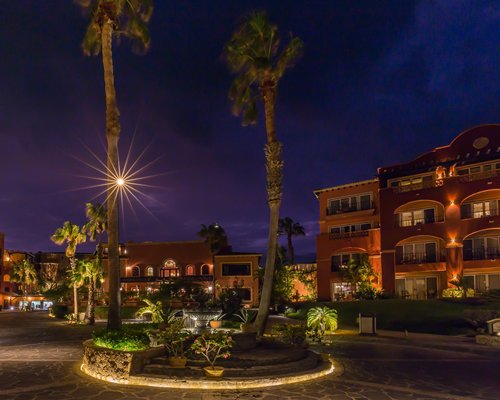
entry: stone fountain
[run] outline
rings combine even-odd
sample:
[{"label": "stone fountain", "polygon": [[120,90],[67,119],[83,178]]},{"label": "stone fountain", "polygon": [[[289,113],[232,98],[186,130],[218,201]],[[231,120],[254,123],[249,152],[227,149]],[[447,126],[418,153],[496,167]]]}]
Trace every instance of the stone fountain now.
[{"label": "stone fountain", "polygon": [[210,329],[209,324],[210,321],[220,316],[222,312],[221,310],[213,309],[184,309],[183,314],[185,318],[185,328],[193,328],[198,331],[208,330]]}]

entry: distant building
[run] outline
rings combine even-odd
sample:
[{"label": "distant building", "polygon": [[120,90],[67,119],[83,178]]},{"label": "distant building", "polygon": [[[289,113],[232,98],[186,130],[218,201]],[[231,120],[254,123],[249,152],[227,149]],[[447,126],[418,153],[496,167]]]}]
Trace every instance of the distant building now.
[{"label": "distant building", "polygon": [[320,203],[320,233],[317,238],[318,284],[319,298],[332,299],[347,289],[338,274],[339,268],[360,254],[367,254],[379,276],[379,286],[387,292],[406,298],[426,299],[440,296],[443,290],[453,285],[449,282],[462,275],[477,292],[500,288],[500,124],[477,126],[459,134],[449,145],[435,148],[410,162],[378,169],[378,178],[314,191]]},{"label": "distant building", "polygon": [[[209,293],[215,293],[218,298],[220,291],[237,287],[243,298],[243,302],[249,305],[254,306],[258,304],[259,290],[257,273],[259,266],[260,254],[255,253],[235,252],[228,248],[218,253],[213,260],[208,246],[202,241],[184,241],[180,242],[128,242],[120,246],[121,284],[122,291],[139,293],[157,290],[162,283],[174,282],[179,279],[199,284]],[[105,278],[104,291],[108,291],[109,285]]]}]

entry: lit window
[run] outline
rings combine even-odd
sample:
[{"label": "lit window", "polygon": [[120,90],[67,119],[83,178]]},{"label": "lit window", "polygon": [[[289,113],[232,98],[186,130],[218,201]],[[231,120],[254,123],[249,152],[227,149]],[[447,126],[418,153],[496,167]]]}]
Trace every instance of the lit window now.
[{"label": "lit window", "polygon": [[154,276],[154,268],[151,266],[150,265],[147,269],[147,276],[150,276],[148,277]]}]

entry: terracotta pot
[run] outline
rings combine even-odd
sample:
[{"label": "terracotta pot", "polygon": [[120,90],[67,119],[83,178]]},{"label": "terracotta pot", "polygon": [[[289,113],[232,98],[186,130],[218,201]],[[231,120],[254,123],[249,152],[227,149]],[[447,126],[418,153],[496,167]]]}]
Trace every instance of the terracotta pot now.
[{"label": "terracotta pot", "polygon": [[224,368],[222,367],[204,367],[203,369],[205,373],[205,376],[211,378],[218,378],[222,377],[224,372]]},{"label": "terracotta pot", "polygon": [[170,367],[175,368],[185,368],[186,366],[187,361],[187,357],[181,356],[172,356],[168,358],[168,359]]},{"label": "terracotta pot", "polygon": [[213,329],[220,329],[222,326],[222,321],[220,320],[211,320],[210,323],[210,327]]},{"label": "terracotta pot", "polygon": [[246,333],[250,333],[255,332],[254,325],[251,323],[242,323],[241,325],[240,323],[240,328],[241,332]]}]

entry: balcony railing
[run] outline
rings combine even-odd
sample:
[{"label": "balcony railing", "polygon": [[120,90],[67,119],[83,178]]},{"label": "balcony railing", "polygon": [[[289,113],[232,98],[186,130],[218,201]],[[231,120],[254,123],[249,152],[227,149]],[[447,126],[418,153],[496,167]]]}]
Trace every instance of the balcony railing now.
[{"label": "balcony railing", "polygon": [[459,178],[459,182],[470,182],[480,180],[487,179],[495,177],[500,176],[500,170],[490,170],[492,171],[487,171],[465,175],[460,175]]},{"label": "balcony railing", "polygon": [[397,193],[409,192],[410,191],[425,189],[434,187],[439,186],[435,183],[437,182],[433,180],[432,181],[416,183],[414,184],[399,186],[393,188],[393,190]]},{"label": "balcony railing", "polygon": [[489,248],[469,250],[464,250],[463,255],[463,259],[467,261],[474,260],[495,260],[500,259],[500,248],[496,247],[489,247]]},{"label": "balcony railing", "polygon": [[212,281],[213,277],[210,275],[186,275],[184,276],[173,276],[169,277],[151,276],[127,277],[121,277],[120,280],[122,283],[151,282],[161,282],[178,280],[183,279],[181,280],[200,281]]},{"label": "balcony railing", "polygon": [[369,236],[367,235],[369,235],[368,229],[363,231],[344,232],[336,233],[330,233],[329,237],[330,239],[331,240],[346,239]]},{"label": "balcony railing", "polygon": [[396,260],[396,264],[413,264],[430,263],[441,262],[445,260],[444,255],[433,254],[421,253],[408,253],[410,254],[405,254],[401,257]]},{"label": "balcony railing", "polygon": [[484,218],[494,216],[498,216],[499,212],[498,208],[490,208],[490,210],[474,211],[470,209],[464,208],[466,209],[462,209],[461,217],[462,219],[477,218]]},{"label": "balcony railing", "polygon": [[407,227],[421,225],[430,224],[438,222],[442,222],[444,220],[442,216],[437,216],[425,218],[426,217],[418,218],[414,218],[400,219],[398,215],[396,215],[395,222],[395,226],[398,227]]},{"label": "balcony railing", "polygon": [[328,216],[353,212],[365,210],[370,210],[374,208],[373,203],[374,202],[370,202],[370,204],[362,205],[358,207],[357,205],[343,208],[328,207],[326,210],[326,213]]}]

